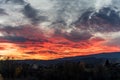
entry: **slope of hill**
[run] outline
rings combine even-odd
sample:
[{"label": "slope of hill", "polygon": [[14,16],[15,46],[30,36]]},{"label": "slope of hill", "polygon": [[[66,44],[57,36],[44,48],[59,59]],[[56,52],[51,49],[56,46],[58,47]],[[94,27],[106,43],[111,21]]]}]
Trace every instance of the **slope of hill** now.
[{"label": "slope of hill", "polygon": [[105,53],[90,55],[84,56],[70,57],[57,59],[51,60],[7,60],[11,62],[11,61],[17,63],[22,63],[33,64],[46,65],[50,65],[62,63],[67,62],[84,62],[90,64],[103,64],[107,59],[111,61],[113,63],[117,63],[115,62],[120,63],[120,58],[119,60],[120,56],[120,52],[114,52],[112,53]]}]

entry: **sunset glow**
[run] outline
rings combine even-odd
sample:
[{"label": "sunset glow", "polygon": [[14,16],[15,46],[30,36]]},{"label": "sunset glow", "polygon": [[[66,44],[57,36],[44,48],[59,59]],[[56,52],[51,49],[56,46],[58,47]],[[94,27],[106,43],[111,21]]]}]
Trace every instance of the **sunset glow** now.
[{"label": "sunset glow", "polygon": [[37,59],[48,60],[62,58],[66,57],[83,56],[87,55],[104,53],[115,52],[120,52],[120,10],[120,6],[116,3],[120,3],[119,2],[115,2],[112,0],[107,0],[103,1],[95,0],[87,1],[89,0],[65,0],[67,1],[61,0],[4,0],[0,0],[0,59],[18,59],[22,60],[27,59]]},{"label": "sunset glow", "polygon": [[[87,55],[95,54],[99,53],[110,52],[119,52],[120,50],[120,48],[118,47],[111,47],[104,45],[104,42],[106,41],[96,41],[96,42],[91,40],[88,42],[73,42],[63,39],[60,40],[60,37],[58,42],[57,40],[56,42],[57,39],[47,42],[42,42],[44,43],[38,42],[31,42],[15,43],[9,43],[11,42],[4,43],[4,42],[0,44],[0,52],[1,57],[6,56],[11,58],[12,57],[14,59],[41,59],[45,60],[61,58],[66,57],[80,56]],[[49,40],[51,40],[50,38]]]}]

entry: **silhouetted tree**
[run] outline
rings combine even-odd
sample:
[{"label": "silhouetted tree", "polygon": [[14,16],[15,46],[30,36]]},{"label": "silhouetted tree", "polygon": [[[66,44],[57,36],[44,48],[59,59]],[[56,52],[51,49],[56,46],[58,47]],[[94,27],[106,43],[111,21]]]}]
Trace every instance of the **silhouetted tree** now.
[{"label": "silhouetted tree", "polygon": [[110,63],[108,59],[107,59],[105,63],[105,66],[108,67],[110,66]]}]

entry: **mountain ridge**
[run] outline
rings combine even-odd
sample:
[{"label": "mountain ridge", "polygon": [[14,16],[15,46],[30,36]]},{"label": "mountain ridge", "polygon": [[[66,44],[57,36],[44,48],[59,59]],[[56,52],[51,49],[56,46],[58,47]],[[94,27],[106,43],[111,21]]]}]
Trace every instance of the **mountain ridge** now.
[{"label": "mountain ridge", "polygon": [[23,63],[28,64],[32,64],[45,65],[43,66],[58,64],[68,62],[78,62],[76,63],[80,62],[84,62],[90,64],[105,64],[103,63],[107,60],[110,60],[111,63],[120,63],[120,58],[119,60],[120,54],[120,52],[114,52],[110,53],[104,53],[91,55],[83,56],[69,57],[56,59],[50,60],[34,60],[36,59],[30,60],[7,60],[5,61],[19,63],[23,64]]}]

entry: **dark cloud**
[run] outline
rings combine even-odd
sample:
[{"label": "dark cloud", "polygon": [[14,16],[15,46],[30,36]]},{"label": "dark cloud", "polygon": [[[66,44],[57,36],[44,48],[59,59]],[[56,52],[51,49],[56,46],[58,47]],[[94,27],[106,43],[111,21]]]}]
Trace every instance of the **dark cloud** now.
[{"label": "dark cloud", "polygon": [[47,50],[43,51],[39,51],[39,53],[46,53],[55,54],[59,54],[57,52],[50,50]]},{"label": "dark cloud", "polygon": [[55,28],[65,28],[65,26],[67,26],[66,22],[63,20],[59,18],[61,17],[58,17],[58,19],[56,21],[52,22],[51,26]]},{"label": "dark cloud", "polygon": [[29,41],[27,38],[15,36],[6,36],[3,38],[13,42],[24,42]]},{"label": "dark cloud", "polygon": [[0,27],[0,31],[4,36],[4,38],[11,41],[13,41],[17,42],[15,41],[19,42],[23,42],[28,40],[29,41],[37,42],[35,41],[40,42],[46,42],[44,41],[48,42],[47,41],[43,35],[42,31],[39,29],[35,27],[27,25],[28,26],[5,26],[1,28]]},{"label": "dark cloud", "polygon": [[33,24],[37,24],[38,22],[42,22],[48,19],[46,18],[48,17],[39,15],[38,14],[39,11],[34,8],[29,4],[27,4],[24,8],[23,13],[25,16],[31,20]]},{"label": "dark cloud", "polygon": [[90,31],[94,31],[97,32],[95,31],[100,32],[112,32],[119,31],[120,29],[120,21],[119,12],[117,12],[114,10],[110,8],[102,8],[99,12],[95,12],[91,9],[92,10],[89,10],[82,14],[82,16],[80,16],[80,18],[74,23],[72,23],[76,25],[75,26],[84,30],[88,30],[93,29]]},{"label": "dark cloud", "polygon": [[104,8],[100,10],[98,14],[95,15],[103,19],[107,22],[111,24],[112,25],[120,25],[119,21],[120,23],[120,18],[118,13],[120,12],[115,12],[117,11],[110,9],[112,8]]},{"label": "dark cloud", "polygon": [[11,2],[12,3],[20,4],[24,4],[27,3],[23,0],[6,0],[3,2],[7,3]]},{"label": "dark cloud", "polygon": [[8,15],[5,11],[4,9],[0,8],[0,15]]},{"label": "dark cloud", "polygon": [[[93,37],[93,36],[89,31],[85,30],[81,30],[77,29],[79,30],[75,29],[71,29],[73,30],[69,32],[64,31],[66,32],[61,31],[65,29],[61,29],[57,28],[57,30],[55,27],[54,37],[58,36],[61,37],[65,38],[66,39],[74,42],[85,41],[86,41]],[[60,44],[70,44],[68,43],[64,42],[66,43],[62,42],[64,43],[61,42]]]},{"label": "dark cloud", "polygon": [[73,31],[69,32],[71,33],[64,34],[64,37],[68,39],[69,40],[76,42],[87,40],[88,40],[92,37],[92,33],[91,35],[90,33],[86,31],[87,32],[81,32],[83,31],[79,32],[75,30]]}]

